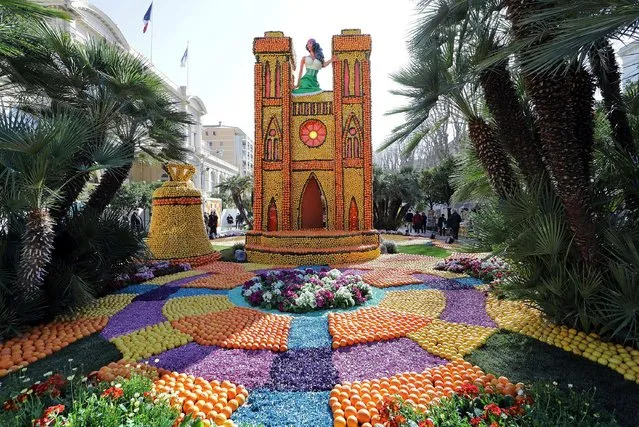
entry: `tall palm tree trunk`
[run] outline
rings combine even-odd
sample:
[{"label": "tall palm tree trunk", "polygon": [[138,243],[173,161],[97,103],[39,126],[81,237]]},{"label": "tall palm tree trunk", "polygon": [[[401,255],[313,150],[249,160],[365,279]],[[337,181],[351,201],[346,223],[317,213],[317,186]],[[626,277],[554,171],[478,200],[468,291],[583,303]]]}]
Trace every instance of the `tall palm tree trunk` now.
[{"label": "tall palm tree trunk", "polygon": [[104,173],[100,180],[99,184],[91,195],[86,207],[96,214],[101,214],[106,208],[126,179],[132,167],[132,162],[123,166],[111,169]]},{"label": "tall palm tree trunk", "polygon": [[633,156],[637,154],[632,132],[626,112],[622,102],[621,81],[621,76],[613,48],[607,39],[603,39],[598,45],[589,52],[590,63],[595,77],[599,86],[615,141],[629,154]]},{"label": "tall palm tree trunk", "polygon": [[17,271],[17,280],[19,288],[22,291],[21,298],[24,302],[32,302],[38,299],[42,294],[42,286],[47,273],[46,268],[50,262],[53,249],[54,233],[54,223],[48,211],[42,208],[37,208],[30,211],[27,215],[24,233],[23,232],[19,265]]},{"label": "tall palm tree trunk", "polygon": [[[579,86],[580,76],[574,70],[563,76],[546,73],[524,73],[524,82],[533,102],[537,116],[541,147],[545,163],[550,173],[555,189],[565,208],[568,222],[575,236],[575,243],[584,261],[590,263],[594,261],[598,252],[598,244],[592,210],[588,164],[590,141],[579,142],[577,129],[580,125],[579,120],[583,120],[581,107],[577,107],[577,93],[581,91],[573,88],[572,84]],[[508,19],[512,22],[515,39],[524,39],[531,30],[527,25],[521,25],[522,20],[530,10],[540,7],[540,3],[535,1],[505,0],[508,10]]]},{"label": "tall palm tree trunk", "polygon": [[478,157],[487,174],[490,181],[497,194],[502,198],[506,198],[517,189],[517,182],[508,157],[502,146],[498,141],[495,130],[483,119],[476,117],[468,120],[469,136],[471,143],[475,149]]},{"label": "tall palm tree trunk", "polygon": [[526,179],[529,185],[538,180],[545,170],[541,155],[535,142],[535,136],[532,129],[527,125],[524,110],[518,98],[514,84],[504,62],[497,64],[481,73],[480,80],[488,107],[497,124],[498,134],[502,143],[516,162]]}]

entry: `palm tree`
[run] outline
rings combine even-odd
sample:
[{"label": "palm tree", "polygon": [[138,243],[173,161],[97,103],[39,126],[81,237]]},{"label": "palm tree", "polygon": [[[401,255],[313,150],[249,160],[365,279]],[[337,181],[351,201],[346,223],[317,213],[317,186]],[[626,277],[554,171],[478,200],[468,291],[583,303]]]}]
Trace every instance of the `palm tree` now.
[{"label": "palm tree", "polygon": [[248,224],[251,229],[253,228],[253,222],[249,220],[244,200],[245,194],[251,190],[253,185],[252,178],[249,176],[234,175],[227,178],[215,187],[221,191],[230,193],[236,207],[239,211],[241,219],[244,223]]},{"label": "palm tree", "polygon": [[68,182],[66,176],[72,171],[76,174],[88,173],[93,170],[122,165],[123,159],[117,146],[106,147],[111,153],[107,163],[95,164],[88,170],[79,170],[75,161],[77,153],[83,150],[92,131],[79,111],[57,110],[47,112],[39,116],[15,109],[3,111],[0,117],[0,182],[4,200],[0,212],[0,218],[10,222],[20,221],[24,223],[21,239],[21,249],[16,274],[22,302],[32,303],[41,297],[42,289],[54,247],[54,221],[49,211],[58,201]]},{"label": "palm tree", "polygon": [[[100,146],[102,140],[116,136],[127,151],[128,163],[122,166],[104,173],[100,183],[91,196],[88,205],[90,209],[98,214],[103,211],[128,175],[136,153],[143,152],[160,161],[181,160],[187,151],[183,146],[184,126],[190,122],[190,115],[179,110],[160,77],[151,71],[143,60],[103,40],[93,40],[85,44],[77,43],[68,34],[43,26],[36,31],[41,43],[25,48],[23,54],[0,62],[0,69],[7,77],[11,84],[8,89],[21,91],[23,100],[30,103],[35,99],[47,104],[71,106],[85,111],[96,129],[89,146]],[[70,182],[65,191],[64,199],[52,213],[58,221],[63,218],[84,187],[88,179],[86,175],[66,177]],[[91,166],[90,159],[83,150],[77,154],[77,162],[86,168]]]}]

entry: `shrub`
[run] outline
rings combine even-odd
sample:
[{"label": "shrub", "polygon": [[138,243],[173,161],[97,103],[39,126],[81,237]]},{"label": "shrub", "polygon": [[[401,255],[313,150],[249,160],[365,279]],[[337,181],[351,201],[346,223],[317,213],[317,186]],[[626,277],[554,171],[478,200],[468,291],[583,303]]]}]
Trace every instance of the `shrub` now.
[{"label": "shrub", "polygon": [[394,254],[398,253],[397,245],[396,242],[389,240],[382,240],[381,245],[383,253]]}]

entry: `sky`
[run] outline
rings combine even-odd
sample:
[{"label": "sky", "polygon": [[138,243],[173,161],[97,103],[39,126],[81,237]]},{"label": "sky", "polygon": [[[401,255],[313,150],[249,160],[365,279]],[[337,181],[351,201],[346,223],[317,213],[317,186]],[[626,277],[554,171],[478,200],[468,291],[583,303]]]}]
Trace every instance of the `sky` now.
[{"label": "sky", "polygon": [[[306,54],[305,42],[312,37],[322,46],[326,59],[331,57],[331,37],[346,28],[360,28],[363,34],[370,34],[372,38],[371,67],[372,117],[372,139],[374,148],[379,145],[404,118],[400,115],[385,116],[385,113],[404,104],[405,98],[388,93],[392,89],[398,87],[389,76],[408,63],[407,39],[415,19],[414,0],[394,0],[382,8],[369,0],[324,0],[320,2],[307,2],[296,0],[154,0],[152,21],[146,34],[142,33],[144,15],[151,0],[89,0],[117,24],[132,48],[147,56],[151,57],[151,36],[153,35],[153,64],[176,84],[185,86],[187,78],[186,68],[180,68],[180,60],[189,41],[189,79],[188,92],[201,98],[209,112],[203,117],[203,124],[221,124],[239,127],[254,138],[253,81],[253,68],[255,60],[252,50],[253,39],[264,35],[264,31],[283,31],[286,36],[292,37],[297,61]],[[324,90],[332,90],[332,71],[325,69],[318,74],[320,85]]]}]

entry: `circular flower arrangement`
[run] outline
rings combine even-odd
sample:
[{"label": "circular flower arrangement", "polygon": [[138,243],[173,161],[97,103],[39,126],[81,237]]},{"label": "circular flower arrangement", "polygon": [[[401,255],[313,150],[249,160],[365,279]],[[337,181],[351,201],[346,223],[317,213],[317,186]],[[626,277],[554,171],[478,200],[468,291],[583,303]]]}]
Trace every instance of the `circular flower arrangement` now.
[{"label": "circular flower arrangement", "polygon": [[326,126],[319,120],[312,119],[306,121],[301,125],[300,130],[300,137],[303,143],[310,147],[317,147],[323,144],[327,134]]},{"label": "circular flower arrangement", "polygon": [[373,297],[370,286],[362,281],[361,277],[357,275],[345,274],[336,269],[328,271],[324,270],[317,272],[311,269],[297,269],[291,270],[271,271],[254,278],[243,285],[242,294],[251,305],[269,309],[276,309],[280,311],[298,313],[335,308],[346,308],[364,304]]}]

